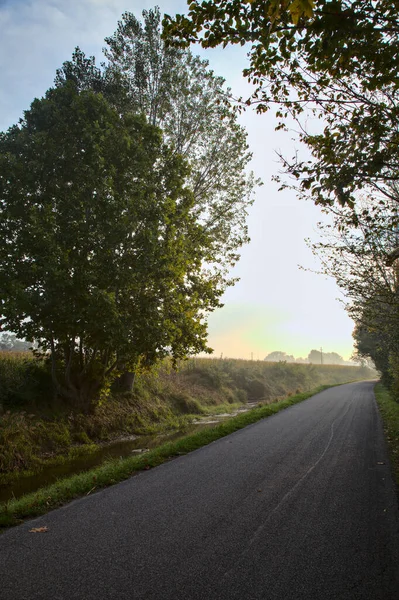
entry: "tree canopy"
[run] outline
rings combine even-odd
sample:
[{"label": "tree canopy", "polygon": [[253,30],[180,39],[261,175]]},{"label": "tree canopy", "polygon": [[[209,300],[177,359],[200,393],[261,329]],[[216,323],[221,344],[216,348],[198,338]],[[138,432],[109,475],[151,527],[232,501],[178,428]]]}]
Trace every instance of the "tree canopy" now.
[{"label": "tree canopy", "polygon": [[31,344],[22,340],[18,340],[15,334],[11,334],[4,331],[0,336],[0,351],[26,352],[31,349]]},{"label": "tree canopy", "polygon": [[[246,103],[255,105],[260,113],[277,104],[277,127],[283,127],[291,117],[299,122],[301,139],[311,150],[314,160],[285,159],[286,171],[299,181],[299,190],[322,205],[337,201],[342,204],[352,204],[358,190],[368,187],[384,188],[386,182],[397,181],[399,160],[397,133],[398,116],[399,18],[398,3],[387,0],[372,3],[367,0],[319,0],[307,10],[303,2],[211,0],[205,3],[191,1],[187,14],[165,19],[165,34],[172,43],[186,45],[197,41],[204,47],[214,47],[220,44],[247,44],[249,49],[249,66],[243,73],[254,85],[254,92]],[[305,118],[310,112],[322,119],[319,130],[311,131]],[[293,14],[295,8],[303,12]]]},{"label": "tree canopy", "polygon": [[40,348],[51,353],[53,378],[58,393],[79,405],[88,407],[120,370],[151,364],[166,355],[178,358],[207,349],[205,313],[217,307],[226,282],[203,268],[209,252],[208,234],[193,213],[194,196],[185,184],[189,168],[185,160],[163,143],[160,130],[147,123],[143,117],[129,113],[121,114],[101,95],[88,90],[80,91],[71,83],[48,91],[44,99],[34,101],[22,120],[0,136],[0,232],[1,238],[0,255],[1,325],[19,336],[38,343]]},{"label": "tree canopy", "polygon": [[265,361],[270,362],[295,362],[295,359],[293,355],[289,355],[286,353],[282,351],[274,351],[270,353],[264,358]]},{"label": "tree canopy", "polygon": [[238,124],[236,112],[223,101],[230,92],[224,88],[224,79],[215,75],[206,62],[188,51],[167,46],[161,36],[161,16],[159,8],[143,11],[141,20],[128,11],[123,14],[114,34],[106,38],[104,52],[106,59],[101,70],[96,66],[94,57],[87,58],[79,48],[57,73],[55,84],[60,87],[67,81],[74,81],[79,88],[102,92],[112,104],[122,112],[132,112],[145,115],[148,122],[161,128],[166,141],[180,154],[189,161],[191,168],[186,180],[195,198],[193,209],[199,222],[206,228],[210,245],[209,266],[225,273],[237,261],[239,248],[249,240],[246,222],[249,207],[253,200],[253,189],[260,183],[248,169],[252,154],[248,150],[246,131]]},{"label": "tree canopy", "polygon": [[161,37],[159,9],[143,11],[144,25],[130,13],[124,14],[114,35],[106,39],[106,61],[98,68],[94,57],[88,57],[78,48],[57,72],[55,84],[42,99],[36,99],[19,123],[0,135],[0,278],[1,326],[38,345],[38,351],[49,360],[56,393],[82,409],[90,410],[120,374],[148,367],[164,357],[171,356],[174,361],[202,351],[208,352],[206,316],[220,305],[220,299],[227,286],[235,282],[227,273],[239,256],[239,249],[248,239],[246,217],[257,181],[246,171],[250,158],[244,129],[238,125],[236,113],[222,102],[224,81],[209,70],[207,62],[193,56],[189,51],[166,47]]},{"label": "tree canopy", "polygon": [[385,382],[392,383],[395,378],[399,381],[398,372],[393,377],[392,362],[396,362],[399,355],[399,298],[398,294],[399,276],[397,260],[397,250],[399,243],[398,201],[394,199],[397,192],[396,187],[390,187],[392,198],[389,203],[385,197],[381,205],[376,195],[359,198],[353,207],[342,207],[330,208],[326,211],[330,217],[330,222],[319,222],[320,241],[308,243],[321,260],[323,273],[334,277],[337,283],[344,293],[347,311],[356,324],[353,336],[357,355],[361,357],[370,356],[383,375]]}]

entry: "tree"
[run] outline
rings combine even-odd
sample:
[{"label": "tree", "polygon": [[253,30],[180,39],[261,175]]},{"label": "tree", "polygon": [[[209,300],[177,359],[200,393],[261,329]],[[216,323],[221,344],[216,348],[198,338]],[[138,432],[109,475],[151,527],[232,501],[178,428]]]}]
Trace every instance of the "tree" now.
[{"label": "tree", "polygon": [[184,185],[189,172],[187,162],[163,142],[160,130],[147,123],[143,117],[116,110],[101,93],[79,88],[76,82],[69,81],[56,89],[50,89],[41,100],[36,99],[19,123],[0,135],[0,277],[1,325],[29,341],[36,341],[43,353],[50,358],[55,392],[82,409],[91,410],[101,395],[106,395],[109,384],[121,371],[147,367],[168,354],[177,360],[189,354],[209,350],[206,341],[206,314],[220,305],[219,299],[228,283],[223,276],[203,267],[212,256],[210,235],[196,217],[193,193]]},{"label": "tree", "polygon": [[382,375],[382,380],[385,385],[391,386],[392,382],[392,375],[390,371],[390,352],[389,347],[386,342],[386,336],[380,331],[378,331],[370,325],[368,326],[359,322],[356,325],[353,334],[356,355],[355,358],[371,358],[376,368]]},{"label": "tree", "polygon": [[354,337],[357,355],[361,357],[369,356],[383,376],[385,383],[393,384],[399,380],[399,273],[397,260],[393,255],[398,245],[398,211],[397,200],[398,190],[394,185],[389,188],[392,199],[390,203],[385,199],[380,205],[378,196],[366,196],[359,199],[352,208],[346,207],[331,207],[324,210],[331,216],[331,222],[318,224],[321,237],[319,242],[308,242],[321,261],[323,274],[333,276],[344,293],[347,312],[355,322]]},{"label": "tree", "polygon": [[0,350],[4,351],[25,352],[30,350],[31,344],[28,343],[21,340],[18,340],[14,333],[12,334],[5,332],[0,335]]},{"label": "tree", "polygon": [[[188,16],[165,17],[165,34],[172,43],[183,45],[198,42],[204,47],[241,43],[250,45],[250,63],[244,74],[255,86],[254,94],[245,104],[255,104],[259,112],[267,111],[273,104],[277,105],[278,129],[291,117],[299,123],[301,139],[311,151],[314,160],[302,160],[296,156],[284,162],[287,172],[298,181],[297,189],[306,196],[311,195],[317,203],[328,205],[336,200],[343,205],[353,205],[358,190],[372,188],[386,191],[385,184],[399,179],[398,121],[399,117],[397,75],[399,64],[399,15],[397,3],[388,0],[372,3],[367,0],[318,0],[312,11],[313,2],[299,2],[220,0],[201,2],[195,0],[189,4]],[[310,131],[307,119],[309,112],[321,119],[319,131]]]},{"label": "tree", "polygon": [[[249,241],[246,219],[253,197],[254,188],[261,182],[246,170],[251,159],[246,140],[246,132],[238,123],[236,114],[225,101],[229,92],[224,89],[224,79],[215,75],[208,67],[208,62],[192,55],[189,51],[166,46],[161,37],[161,17],[159,8],[142,12],[143,22],[127,11],[123,14],[114,34],[106,39],[105,55],[107,60],[100,69],[96,66],[94,57],[87,58],[79,48],[57,73],[55,83],[58,88],[71,80],[80,90],[89,89],[102,93],[121,112],[135,112],[145,115],[149,123],[161,128],[168,143],[190,162],[191,168],[185,183],[192,191],[195,201],[191,212],[206,231],[209,249],[206,260],[206,266],[216,279],[228,276],[228,272],[238,259],[241,246]],[[132,389],[134,373],[125,373],[120,383],[122,389]]]},{"label": "tree", "polygon": [[[365,318],[365,309],[367,305],[367,314],[384,309],[387,315],[397,304],[398,274],[397,268],[391,265],[392,250],[398,246],[398,212],[396,199],[388,203],[385,199],[380,202],[377,196],[366,196],[359,199],[352,208],[346,207],[329,208],[323,211],[331,217],[330,222],[319,222],[318,227],[321,241],[315,242],[308,240],[308,244],[321,261],[322,273],[334,277],[346,296],[348,311],[355,321]],[[392,187],[390,191],[393,198],[396,192]],[[393,313],[390,317],[392,323]]]},{"label": "tree", "polygon": [[224,89],[224,79],[215,75],[208,67],[208,62],[192,55],[190,51],[167,47],[161,38],[161,17],[159,9],[143,10],[143,23],[130,12],[124,12],[113,35],[105,39],[104,53],[107,59],[102,70],[96,67],[94,57],[86,58],[81,49],[76,49],[71,61],[67,61],[57,73],[55,84],[59,87],[71,80],[78,83],[80,89],[100,91],[122,112],[133,112],[145,115],[149,123],[161,128],[167,142],[190,162],[191,169],[186,182],[194,194],[195,202],[193,208],[197,219],[206,229],[210,246],[208,266],[225,274],[238,259],[240,247],[249,241],[246,219],[253,197],[254,188],[261,183],[247,169],[252,156],[248,151],[245,129],[238,124],[236,113],[224,101],[229,92]]},{"label": "tree", "polygon": [[342,356],[335,352],[323,352],[323,362],[324,364],[335,365],[341,365],[345,364],[345,361]]},{"label": "tree", "polygon": [[307,362],[315,364],[322,364],[323,362],[322,358],[322,354],[319,350],[312,349],[309,353],[307,358]]},{"label": "tree", "polygon": [[291,355],[287,355],[285,352],[279,351],[273,351],[266,356],[264,360],[270,362],[281,362],[279,361],[288,362],[295,362],[295,358]]}]

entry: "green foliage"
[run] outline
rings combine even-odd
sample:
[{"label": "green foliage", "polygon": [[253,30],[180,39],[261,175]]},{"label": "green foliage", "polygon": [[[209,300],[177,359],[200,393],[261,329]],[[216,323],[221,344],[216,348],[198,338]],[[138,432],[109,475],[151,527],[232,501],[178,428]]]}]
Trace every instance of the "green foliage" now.
[{"label": "green foliage", "polygon": [[309,244],[321,260],[323,273],[334,277],[345,294],[347,310],[356,324],[353,336],[358,357],[365,358],[370,357],[381,374],[385,385],[392,386],[399,375],[398,365],[399,339],[398,268],[395,252],[398,244],[398,218],[397,211],[398,191],[395,186],[390,185],[391,200],[379,203],[379,195],[360,197],[352,207],[336,207],[325,211],[332,217],[328,222],[319,224],[321,241]]},{"label": "green foliage", "polygon": [[181,40],[183,44],[200,43],[205,47],[214,47],[219,44],[236,43],[242,44],[260,39],[267,42],[270,34],[274,28],[288,27],[290,29],[296,29],[291,25],[309,25],[309,19],[313,16],[314,0],[296,0],[287,3],[281,0],[221,0],[215,0],[205,3],[194,0],[189,3],[188,16],[178,15],[172,19],[167,15],[164,22],[167,35]]},{"label": "green foliage", "polygon": [[208,62],[192,55],[190,51],[166,46],[161,36],[161,17],[159,9],[144,11],[142,22],[129,12],[124,13],[113,36],[106,38],[105,56],[108,60],[105,67],[104,78],[107,82],[120,81],[127,99],[122,110],[132,110],[146,115],[148,122],[161,128],[167,141],[190,162],[191,170],[187,183],[194,195],[195,201],[193,209],[199,222],[203,224],[207,233],[209,246],[207,264],[217,270],[229,268],[237,261],[239,248],[249,240],[246,223],[247,211],[253,200],[253,190],[258,181],[246,171],[252,155],[248,151],[246,131],[238,124],[236,113],[225,100],[230,96],[229,90],[224,89],[224,79],[215,75],[208,67]]},{"label": "green foliage", "polygon": [[246,220],[248,208],[253,203],[253,189],[261,183],[246,169],[251,158],[246,141],[246,131],[237,123],[237,116],[226,100],[231,93],[224,89],[224,79],[215,75],[208,67],[208,62],[194,56],[188,51],[166,46],[161,37],[161,17],[159,9],[143,10],[143,22],[129,12],[124,13],[114,34],[106,38],[104,51],[107,61],[102,64],[103,71],[96,66],[94,57],[87,58],[77,47],[70,61],[66,61],[61,69],[57,70],[56,86],[61,87],[72,81],[80,90],[90,89],[102,93],[120,113],[132,112],[145,115],[147,122],[162,129],[165,141],[189,161],[191,168],[185,179],[194,196],[193,211],[198,222],[202,224],[207,234],[208,251],[206,259],[207,268],[212,270],[215,278],[220,278],[239,258],[238,249],[249,241]]},{"label": "green foliage", "polygon": [[195,415],[196,414],[201,414],[205,413],[205,410],[198,400],[190,396],[185,389],[184,393],[183,391],[177,392],[170,397],[171,402],[174,410],[178,413]]},{"label": "green foliage", "polygon": [[[250,64],[243,74],[255,87],[254,95],[242,104],[255,104],[259,113],[267,110],[273,105],[277,105],[278,128],[284,127],[291,118],[301,121],[301,138],[313,154],[313,160],[295,158],[284,161],[287,172],[298,182],[298,189],[306,196],[311,195],[316,202],[328,205],[336,200],[343,205],[353,203],[357,190],[398,180],[399,146],[397,142],[398,102],[397,74],[399,66],[399,24],[397,3],[390,0],[372,3],[367,0],[318,0],[311,11],[312,3],[297,2],[226,0],[190,3],[187,16],[167,17],[164,22],[166,35],[172,43],[184,45],[198,41],[204,47],[232,44],[250,44]],[[309,111],[322,120],[323,131],[312,132],[309,128]]]},{"label": "green foliage", "polygon": [[38,360],[29,352],[23,352],[19,353],[6,351],[8,352],[0,352],[0,415],[2,410],[23,408],[29,405],[30,409],[37,407],[45,407],[51,403],[52,395],[52,386],[51,377],[44,361]]},{"label": "green foliage", "polygon": [[393,381],[392,376],[390,360],[390,356],[392,351],[382,328],[377,328],[374,321],[374,327],[370,320],[368,326],[359,322],[354,329],[353,336],[357,355],[361,357],[370,357],[373,361],[377,370],[382,374],[382,383],[388,387],[392,385]]},{"label": "green foliage", "polygon": [[228,269],[237,261],[239,248],[248,241],[246,218],[256,181],[245,171],[250,159],[245,134],[234,113],[224,101],[223,79],[215,76],[206,63],[189,52],[166,47],[160,35],[160,14],[158,9],[143,12],[144,25],[130,13],[124,14],[114,35],[106,39],[106,62],[100,68],[78,48],[57,73],[54,89],[50,89],[42,99],[34,101],[19,123],[0,135],[1,258],[0,282],[2,309],[1,325],[34,343],[51,359],[51,371],[55,394],[88,412],[107,397],[112,383],[123,371],[141,372],[169,354],[175,361],[200,351],[208,352],[205,315],[219,306],[221,293],[235,281],[227,277]]},{"label": "green foliage", "polygon": [[71,444],[71,438],[68,423],[60,421],[54,421],[46,422],[42,420],[35,419],[33,415],[29,415],[23,411],[18,413],[8,411],[1,417],[0,438],[0,475],[9,473],[13,471],[28,470],[38,468],[42,463],[44,455],[50,456],[55,452],[66,452]]},{"label": "green foliage", "polygon": [[193,195],[184,185],[189,168],[181,157],[163,144],[161,133],[142,118],[129,113],[121,114],[101,95],[88,90],[79,91],[71,81],[64,86],[49,90],[43,99],[34,101],[19,125],[0,135],[0,193],[2,197],[0,235],[2,325],[29,340],[36,340],[42,350],[51,352],[53,381],[59,395],[88,410],[108,388],[110,379],[122,369],[149,365],[170,353],[176,360],[189,353],[207,350],[204,312],[215,309],[225,286],[224,277],[204,272],[202,264],[209,254],[208,234],[193,213]]},{"label": "green foliage", "polygon": [[383,422],[385,435],[387,442],[391,463],[397,484],[399,484],[399,406],[398,397],[394,398],[382,384],[377,384],[375,388],[375,394],[379,410],[381,414]]}]

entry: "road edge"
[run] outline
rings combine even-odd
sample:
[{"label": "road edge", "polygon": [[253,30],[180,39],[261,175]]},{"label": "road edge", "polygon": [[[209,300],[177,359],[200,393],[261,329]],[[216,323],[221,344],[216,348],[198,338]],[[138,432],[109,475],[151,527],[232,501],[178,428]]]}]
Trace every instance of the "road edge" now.
[{"label": "road edge", "polygon": [[236,416],[214,427],[189,435],[174,442],[170,442],[141,455],[109,461],[98,467],[58,481],[51,485],[16,499],[0,504],[0,534],[10,527],[16,526],[27,520],[47,513],[76,499],[99,491],[105,488],[123,481],[139,473],[144,470],[148,470],[180,456],[196,450],[247,426],[269,417],[296,404],[300,403],[325,390],[337,386],[355,382],[348,382],[343,384],[324,385],[310,391],[288,397],[283,400],[267,405],[260,405],[245,413]]}]

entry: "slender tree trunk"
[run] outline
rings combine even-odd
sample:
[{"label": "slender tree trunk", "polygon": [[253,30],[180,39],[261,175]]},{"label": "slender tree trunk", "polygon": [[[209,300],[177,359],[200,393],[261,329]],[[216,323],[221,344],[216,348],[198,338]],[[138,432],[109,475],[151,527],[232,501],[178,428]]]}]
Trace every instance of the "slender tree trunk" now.
[{"label": "slender tree trunk", "polygon": [[133,391],[135,378],[135,373],[133,372],[124,372],[119,378],[116,383],[118,391],[123,392],[127,392],[131,393]]}]

